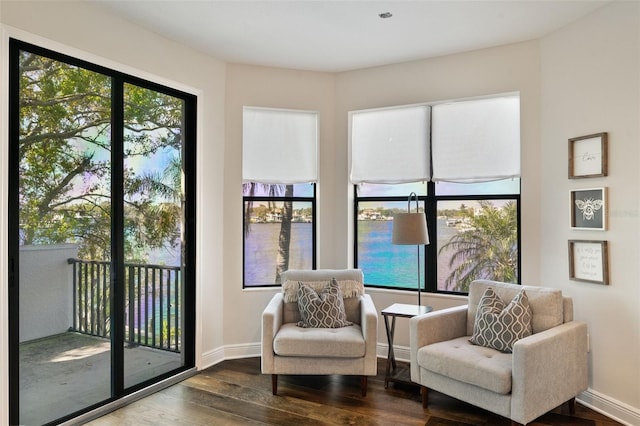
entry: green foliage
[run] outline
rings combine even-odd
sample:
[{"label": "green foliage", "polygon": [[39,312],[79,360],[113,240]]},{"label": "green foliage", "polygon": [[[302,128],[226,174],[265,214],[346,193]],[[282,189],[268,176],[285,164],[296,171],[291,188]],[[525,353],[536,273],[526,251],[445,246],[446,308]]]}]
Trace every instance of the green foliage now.
[{"label": "green foliage", "polygon": [[513,202],[509,202],[502,208],[497,208],[489,201],[480,201],[481,212],[470,218],[470,228],[456,234],[445,244],[439,249],[439,254],[449,251],[453,252],[448,265],[453,269],[445,281],[446,287],[462,292],[467,292],[470,284],[474,279],[485,278],[508,282],[517,282],[517,205]]},{"label": "green foliage", "polygon": [[[111,79],[104,75],[24,51],[20,55],[20,120],[19,151],[21,244],[49,244],[71,242],[79,244],[80,257],[87,259],[109,259],[111,235],[111,118]],[[181,214],[181,188],[182,100],[134,85],[125,85],[124,134],[125,249],[127,258],[141,260],[150,248],[179,245]],[[147,172],[135,165],[142,159],[159,155],[168,158],[166,170],[159,172]]]}]

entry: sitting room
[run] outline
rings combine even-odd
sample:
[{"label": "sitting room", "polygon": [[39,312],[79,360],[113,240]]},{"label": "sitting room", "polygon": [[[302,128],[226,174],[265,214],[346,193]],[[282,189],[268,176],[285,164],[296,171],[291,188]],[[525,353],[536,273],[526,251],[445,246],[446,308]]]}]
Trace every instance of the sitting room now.
[{"label": "sitting room", "polygon": [[[640,296],[639,273],[640,197],[640,2],[623,0],[503,2],[377,1],[23,1],[1,0],[0,5],[0,244],[0,383],[0,424],[118,424],[340,424],[495,425],[523,424],[640,425]],[[472,236],[490,212],[497,216],[513,207],[516,233],[509,247],[514,274],[475,277],[535,288],[528,296],[535,309],[540,288],[554,290],[556,307],[571,299],[571,319],[558,313],[553,327],[533,325],[533,336],[576,325],[574,344],[585,356],[572,354],[575,384],[553,382],[543,364],[528,367],[546,381],[531,395],[513,376],[514,390],[497,396],[489,388],[507,383],[480,377],[481,385],[456,382],[434,353],[454,348],[429,347],[416,330],[483,297],[442,258],[444,232]],[[353,349],[340,371],[325,357],[310,365],[298,352],[301,331],[289,325],[290,338],[264,355],[264,314],[283,294],[287,270],[362,271],[357,297],[364,308],[347,307],[354,348],[326,348],[333,358]],[[516,170],[497,172],[505,153],[490,150],[495,141],[478,138],[480,149],[453,148],[450,158],[463,177],[447,176],[440,167],[447,144],[436,145],[449,106],[499,99],[516,101]],[[396,172],[411,173],[415,158],[426,167],[420,178],[400,182],[354,172],[354,163],[369,153],[357,150],[363,122],[373,141],[388,117],[396,113],[421,114],[423,126],[410,130],[429,142],[407,152],[392,152],[373,163],[374,176],[398,159]],[[311,243],[292,254],[287,268],[278,256],[278,234],[269,240],[271,253],[264,278],[252,270],[267,251],[248,244],[264,229],[282,226],[286,201],[292,201],[291,229],[307,229]],[[259,120],[276,112],[301,120],[294,140],[313,139],[311,154],[259,151],[260,143],[278,141],[261,127],[254,142],[251,114]],[[392,214],[416,210],[409,192],[414,191],[429,228],[427,238],[416,243],[391,243]],[[497,192],[459,193],[473,168],[461,165],[464,159],[507,183]],[[70,86],[61,76],[81,75],[93,109],[88,111],[70,95],[56,104],[42,97]],[[363,241],[383,229],[384,255],[369,257]],[[446,321],[442,329],[465,337],[473,334],[473,324]],[[52,138],[49,128],[77,125],[92,118],[94,126]],[[407,383],[388,381],[395,363],[409,374]],[[526,403],[542,400],[554,406],[539,414]],[[50,356],[52,337],[68,347]],[[564,345],[553,361],[567,360],[570,344]],[[397,305],[429,307],[405,315]],[[507,120],[477,120],[494,129]],[[29,120],[46,111],[48,119],[36,125]],[[273,186],[291,187],[291,193],[268,192]],[[472,120],[458,120],[449,129],[457,131]],[[506,306],[515,296],[511,289],[502,294]],[[136,102],[155,106],[147,111],[136,109]],[[514,342],[512,360],[523,353]],[[364,330],[375,322],[374,339]],[[278,358],[279,349],[296,360]],[[280,308],[270,312],[273,326]],[[395,261],[407,269],[386,267]]]}]

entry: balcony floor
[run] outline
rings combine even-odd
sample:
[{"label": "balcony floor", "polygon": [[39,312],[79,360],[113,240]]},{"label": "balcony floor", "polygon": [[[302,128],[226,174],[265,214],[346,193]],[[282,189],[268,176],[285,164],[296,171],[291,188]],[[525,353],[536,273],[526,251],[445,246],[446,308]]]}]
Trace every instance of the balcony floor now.
[{"label": "balcony floor", "polygon": [[[111,360],[110,342],[105,339],[70,332],[20,344],[20,423],[25,424],[40,424],[51,421],[110,398],[110,382]],[[138,346],[125,348],[125,387],[129,387],[166,372],[179,368],[182,364],[181,354]]]}]

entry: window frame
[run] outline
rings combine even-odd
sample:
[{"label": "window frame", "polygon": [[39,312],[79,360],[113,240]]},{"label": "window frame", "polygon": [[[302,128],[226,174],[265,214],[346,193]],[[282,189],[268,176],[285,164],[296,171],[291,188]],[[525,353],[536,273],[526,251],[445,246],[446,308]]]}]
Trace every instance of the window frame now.
[{"label": "window frame", "polygon": [[300,202],[311,203],[312,229],[312,239],[311,243],[312,249],[312,257],[311,261],[313,270],[317,268],[317,182],[308,182],[307,184],[312,185],[312,196],[299,196],[287,197],[283,195],[273,196],[253,196],[245,195],[243,190],[242,213],[243,232],[242,243],[242,253],[243,257],[242,264],[242,286],[243,290],[248,289],[269,288],[280,287],[283,283],[268,283],[253,285],[246,283],[246,263],[247,259],[245,247],[246,235],[244,231],[247,225],[246,223],[245,206],[247,202]]},{"label": "window frame", "polygon": [[[424,255],[420,260],[421,275],[424,280],[424,286],[421,291],[440,294],[467,295],[467,292],[444,291],[437,288],[438,277],[437,272],[438,253],[437,238],[437,207],[439,201],[472,201],[495,200],[514,200],[517,204],[517,283],[521,284],[521,194],[459,195],[436,195],[435,182],[429,181],[427,185],[427,195],[417,195],[419,205],[426,213],[429,236],[431,243],[425,246]],[[358,215],[360,202],[407,202],[407,196],[383,196],[379,197],[371,196],[358,197],[358,185],[353,185],[354,212],[353,216],[354,242],[353,248],[354,260],[354,267],[358,268]],[[403,287],[367,284],[365,281],[365,287],[418,292],[416,287]]]},{"label": "window frame", "polygon": [[[427,187],[426,195],[417,195],[418,202],[426,214],[430,240],[431,244],[424,246],[425,255],[420,258],[421,278],[424,286],[420,290],[431,293],[465,295],[469,293],[463,292],[438,290],[438,278],[437,274],[438,256],[437,231],[437,211],[438,203],[442,201],[463,201],[503,200],[516,202],[517,225],[517,283],[521,283],[521,186],[522,178],[518,176],[518,193],[503,193],[497,192],[477,194],[460,191],[453,195],[438,195],[436,191],[437,182],[433,177],[433,142],[431,134],[434,125],[433,116],[433,107],[443,104],[476,100],[499,98],[503,96],[509,96],[514,94],[505,93],[473,98],[460,99],[443,102],[431,102],[371,109],[374,111],[384,109],[392,110],[398,108],[420,105],[428,106],[430,110],[429,127],[429,137],[426,142],[429,146],[430,163],[432,176],[425,180]],[[358,195],[358,183],[353,184],[353,251],[354,267],[358,268],[358,226],[359,202],[407,202],[408,195],[374,196],[368,195],[362,197]],[[417,291],[416,286],[410,287],[364,284],[368,287],[397,290],[406,290]],[[465,183],[459,182],[461,188]],[[350,115],[359,111],[351,111]],[[351,128],[349,137],[351,141]],[[394,186],[390,182],[388,186]],[[351,118],[349,122],[351,127]]]}]

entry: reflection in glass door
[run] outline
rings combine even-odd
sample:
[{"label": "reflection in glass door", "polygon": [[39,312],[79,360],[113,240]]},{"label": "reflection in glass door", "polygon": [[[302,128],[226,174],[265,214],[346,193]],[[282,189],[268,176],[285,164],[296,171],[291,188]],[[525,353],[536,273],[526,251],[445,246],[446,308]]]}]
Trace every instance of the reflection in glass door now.
[{"label": "reflection in glass door", "polygon": [[194,176],[195,97],[177,91],[11,39],[9,212],[10,418],[12,424],[51,424],[66,420],[194,367],[193,313],[194,295]]},{"label": "reflection in glass door", "polygon": [[124,84],[124,196],[125,278],[127,285],[125,319],[124,386],[128,388],[183,365],[182,336],[183,300],[182,271],[184,214],[183,210],[182,155],[184,102],[180,99],[131,84]]},{"label": "reflection in glass door", "polygon": [[111,80],[108,76],[22,50],[19,54],[20,95],[18,153],[19,247],[19,343],[20,423],[33,425],[46,423],[110,398],[111,356],[110,330],[111,208]]}]

